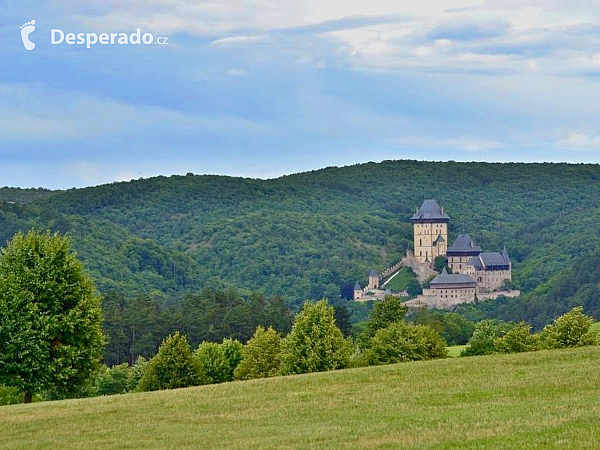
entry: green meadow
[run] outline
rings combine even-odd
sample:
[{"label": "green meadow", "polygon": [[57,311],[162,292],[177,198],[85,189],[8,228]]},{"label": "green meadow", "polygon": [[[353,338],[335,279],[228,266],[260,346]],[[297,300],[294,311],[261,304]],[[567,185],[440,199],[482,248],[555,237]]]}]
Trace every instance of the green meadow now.
[{"label": "green meadow", "polygon": [[600,375],[600,346],[579,349],[543,351],[533,353],[450,359],[354,369],[332,372],[238,382],[169,391],[18,405],[0,407],[0,447],[12,449],[51,448],[55,449],[108,448],[235,448],[562,448],[598,448],[600,441]]}]

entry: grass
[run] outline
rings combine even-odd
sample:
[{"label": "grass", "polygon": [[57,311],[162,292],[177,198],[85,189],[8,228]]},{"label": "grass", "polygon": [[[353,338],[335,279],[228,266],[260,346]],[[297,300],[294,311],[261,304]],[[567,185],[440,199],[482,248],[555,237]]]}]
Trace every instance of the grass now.
[{"label": "grass", "polygon": [[448,353],[448,357],[453,357],[451,358],[459,357],[462,350],[468,346],[466,345],[457,345],[455,346],[451,346],[447,347]]},{"label": "grass", "polygon": [[597,368],[600,363],[600,346],[580,349],[547,351],[524,354],[463,358],[372,367],[316,374],[239,382],[170,391],[0,407],[0,446],[11,449],[52,448],[69,449],[92,448],[158,449],[217,448],[463,448],[597,448],[600,437],[600,409]]},{"label": "grass", "polygon": [[411,280],[416,279],[416,275],[414,273],[411,269],[407,267],[403,267],[391,280],[388,284],[385,285],[385,288],[388,288],[394,291],[401,291],[405,290]]},{"label": "grass", "polygon": [[600,332],[600,322],[596,322],[592,324],[590,328],[590,331],[596,331]]}]

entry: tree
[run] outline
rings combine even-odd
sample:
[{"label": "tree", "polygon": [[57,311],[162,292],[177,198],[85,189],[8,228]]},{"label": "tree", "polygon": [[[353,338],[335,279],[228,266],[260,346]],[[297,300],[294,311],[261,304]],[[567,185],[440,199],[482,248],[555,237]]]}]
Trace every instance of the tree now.
[{"label": "tree", "polygon": [[263,326],[258,326],[252,337],[243,348],[242,353],[242,359],[234,372],[235,378],[243,380],[247,379],[271,377],[277,375],[280,366],[281,358],[281,337],[277,331],[270,326],[266,331]]},{"label": "tree", "polygon": [[203,342],[196,351],[195,355],[202,367],[203,371],[208,383],[221,383],[226,381],[230,381],[233,371],[226,356],[223,346],[214,342]]},{"label": "tree", "polygon": [[545,346],[549,348],[561,348],[587,346],[596,344],[598,341],[597,333],[590,331],[590,327],[593,322],[592,318],[583,314],[583,308],[580,306],[574,308],[570,311],[554,320],[553,324],[546,326],[543,331],[542,338]]},{"label": "tree", "polygon": [[296,317],[292,329],[283,342],[281,370],[282,374],[296,374],[332,370],[347,367],[352,351],[350,344],[345,340],[342,333],[335,323],[333,308],[328,305],[326,300],[321,300],[315,303],[307,301]]},{"label": "tree", "polygon": [[62,396],[71,395],[88,383],[97,370],[105,340],[102,331],[102,320],[99,299],[95,296],[92,281],[84,272],[82,265],[70,249],[69,237],[54,234],[31,231],[26,234],[18,233],[0,254],[0,384],[17,387],[24,394],[25,402],[31,402],[33,394],[50,390]]},{"label": "tree", "polygon": [[181,388],[203,384],[204,376],[201,365],[197,358],[192,354],[187,337],[176,332],[174,334],[167,337],[162,343],[156,355],[145,364],[141,378],[137,387],[139,391],[148,391]]},{"label": "tree", "polygon": [[497,352],[502,353],[513,353],[533,351],[541,349],[539,336],[531,333],[531,325],[521,322],[513,328],[505,333],[502,337],[494,339],[494,346]]},{"label": "tree", "polygon": [[468,346],[461,352],[461,356],[468,356],[492,354],[496,351],[494,344],[494,339],[499,338],[515,326],[514,324],[498,320],[491,319],[487,319],[476,323],[474,332],[468,343]]},{"label": "tree", "polygon": [[417,325],[409,324],[403,321],[398,321],[378,330],[372,340],[366,356],[370,364],[388,364],[407,361],[424,360],[439,358],[443,358],[447,356],[446,344],[437,332],[428,326],[424,325]]},{"label": "tree", "polygon": [[407,306],[397,297],[391,296],[385,296],[383,300],[375,302],[374,306],[370,313],[369,320],[366,322],[363,333],[359,335],[358,339],[360,347],[367,348],[370,344],[371,339],[379,329],[384,328],[393,323],[403,320],[408,310]]},{"label": "tree", "polygon": [[433,267],[436,272],[441,273],[445,267],[448,273],[452,273],[451,269],[450,268],[447,264],[446,258],[443,256],[437,256],[434,261]]}]

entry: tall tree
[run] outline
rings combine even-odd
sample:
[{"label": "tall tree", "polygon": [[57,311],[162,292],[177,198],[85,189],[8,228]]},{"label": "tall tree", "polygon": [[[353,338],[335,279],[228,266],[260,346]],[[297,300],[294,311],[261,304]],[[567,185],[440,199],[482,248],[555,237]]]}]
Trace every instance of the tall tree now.
[{"label": "tall tree", "polygon": [[33,395],[48,390],[64,395],[73,394],[88,381],[97,368],[104,343],[99,298],[95,296],[92,281],[84,272],[83,267],[71,250],[69,238],[61,235],[31,231],[26,234],[18,233],[0,254],[0,384],[18,387],[25,395],[25,402],[31,402]]},{"label": "tall tree", "polygon": [[281,368],[282,374],[296,374],[331,370],[343,368],[348,365],[352,350],[350,344],[345,340],[341,331],[336,325],[333,308],[328,305],[326,299],[315,303],[311,302],[306,302],[296,318],[290,332],[283,342]]}]

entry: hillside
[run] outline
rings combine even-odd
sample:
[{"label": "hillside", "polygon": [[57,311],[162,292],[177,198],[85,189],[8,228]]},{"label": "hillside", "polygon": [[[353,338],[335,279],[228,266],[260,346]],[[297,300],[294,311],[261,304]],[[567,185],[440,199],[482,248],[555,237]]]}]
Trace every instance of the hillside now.
[{"label": "hillside", "polygon": [[574,263],[586,259],[598,246],[600,231],[596,224],[600,209],[595,199],[600,198],[600,165],[536,164],[439,163],[410,161],[388,161],[301,173],[270,180],[194,175],[161,177],[51,193],[23,204],[0,203],[0,241],[5,241],[17,230],[38,227],[72,232],[75,246],[103,292],[116,289],[129,295],[154,293],[162,295],[166,301],[177,301],[184,292],[199,290],[206,286],[260,290],[269,295],[282,295],[290,304],[298,306],[306,298],[338,297],[341,286],[364,280],[369,269],[381,270],[400,258],[412,241],[411,214],[424,198],[436,198],[451,216],[450,233],[451,240],[465,228],[482,248],[492,251],[508,246],[514,265],[514,281],[527,293]]},{"label": "hillside", "polygon": [[600,346],[579,349],[547,351],[510,355],[464,358],[401,364],[206,386],[179,390],[0,407],[0,441],[4,447],[15,449],[48,448],[224,448],[373,448],[377,447],[428,448],[596,448],[600,438],[600,407],[597,400],[597,368],[600,363]]}]

